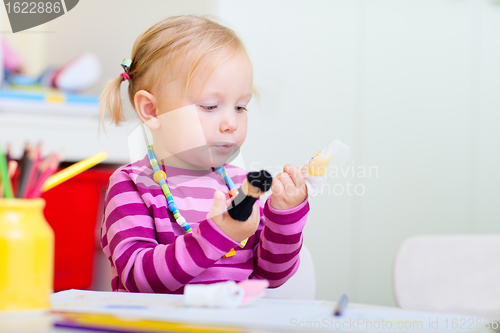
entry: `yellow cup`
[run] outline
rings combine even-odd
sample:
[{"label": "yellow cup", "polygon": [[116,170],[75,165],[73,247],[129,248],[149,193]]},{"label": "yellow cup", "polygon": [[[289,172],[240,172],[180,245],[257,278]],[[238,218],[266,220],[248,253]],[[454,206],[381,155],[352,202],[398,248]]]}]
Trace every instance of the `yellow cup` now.
[{"label": "yellow cup", "polygon": [[50,308],[50,295],[53,291],[54,253],[54,232],[47,222],[43,214],[45,199],[39,198],[37,199],[0,199],[0,311],[39,310],[45,310]]}]

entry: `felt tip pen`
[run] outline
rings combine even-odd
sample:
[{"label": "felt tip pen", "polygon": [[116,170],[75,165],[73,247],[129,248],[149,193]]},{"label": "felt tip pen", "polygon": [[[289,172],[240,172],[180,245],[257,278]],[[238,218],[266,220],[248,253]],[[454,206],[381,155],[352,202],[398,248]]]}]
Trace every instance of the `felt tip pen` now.
[{"label": "felt tip pen", "polygon": [[348,302],[348,296],[347,298],[346,294],[343,294],[340,299],[335,308],[334,312],[334,316],[341,316],[345,310],[347,306]]}]

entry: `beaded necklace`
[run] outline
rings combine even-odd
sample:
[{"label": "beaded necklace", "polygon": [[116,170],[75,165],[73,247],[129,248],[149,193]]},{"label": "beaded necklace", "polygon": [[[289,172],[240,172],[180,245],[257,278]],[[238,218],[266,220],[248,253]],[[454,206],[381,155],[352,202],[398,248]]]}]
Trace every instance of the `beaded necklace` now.
[{"label": "beaded necklace", "polygon": [[[151,166],[154,169],[153,180],[159,184],[167,200],[168,208],[173,214],[176,221],[185,231],[187,233],[191,233],[192,229],[189,224],[180,213],[166,181],[167,177],[165,172],[161,170],[153,151],[153,146],[149,144],[147,153]],[[237,195],[238,191],[233,182],[226,173],[224,166],[221,166],[216,168],[212,168],[226,184],[229,189],[228,194],[230,198]],[[239,247],[242,248],[246,245],[248,238],[239,243]],[[223,257],[228,257],[236,254],[233,248],[231,251]]]}]

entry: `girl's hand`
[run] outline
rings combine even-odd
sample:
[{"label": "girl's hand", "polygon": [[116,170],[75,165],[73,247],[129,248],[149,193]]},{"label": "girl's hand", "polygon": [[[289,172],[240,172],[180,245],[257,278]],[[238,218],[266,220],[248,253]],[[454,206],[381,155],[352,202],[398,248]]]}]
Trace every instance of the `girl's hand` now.
[{"label": "girl's hand", "polygon": [[232,199],[226,201],[224,193],[220,191],[215,191],[214,196],[214,201],[209,216],[220,229],[229,237],[238,243],[244,240],[254,234],[258,228],[260,221],[260,211],[257,202],[252,206],[252,213],[248,219],[244,222],[232,219],[226,209],[227,206],[231,203]]},{"label": "girl's hand", "polygon": [[292,208],[298,205],[304,201],[307,195],[307,189],[303,175],[300,169],[296,165],[287,164],[283,169],[284,172],[282,172],[276,176],[273,180],[271,188],[272,189],[271,206],[276,209],[280,210],[284,210]]}]

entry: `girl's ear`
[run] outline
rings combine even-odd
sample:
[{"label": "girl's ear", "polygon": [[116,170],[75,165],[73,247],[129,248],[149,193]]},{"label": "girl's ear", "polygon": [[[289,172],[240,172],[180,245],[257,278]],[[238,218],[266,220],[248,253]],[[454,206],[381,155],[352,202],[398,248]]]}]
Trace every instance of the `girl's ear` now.
[{"label": "girl's ear", "polygon": [[155,97],[150,93],[144,90],[140,90],[134,95],[134,100],[135,108],[139,116],[144,123],[152,130],[160,128],[160,123],[158,119],[157,105],[157,101]]}]

